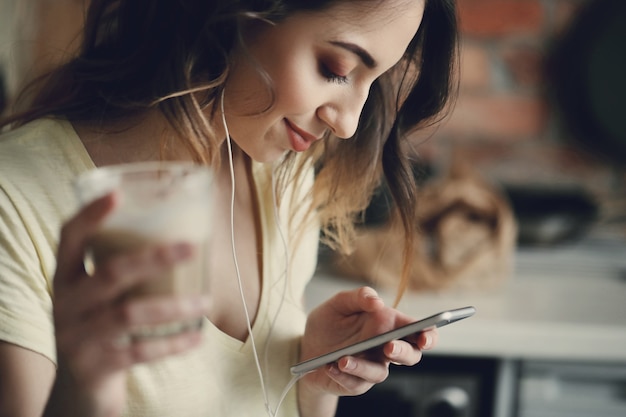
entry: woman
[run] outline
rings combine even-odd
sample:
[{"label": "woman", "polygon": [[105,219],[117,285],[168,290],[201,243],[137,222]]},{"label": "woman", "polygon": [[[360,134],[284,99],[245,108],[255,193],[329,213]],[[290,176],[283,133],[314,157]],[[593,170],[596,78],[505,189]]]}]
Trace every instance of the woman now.
[{"label": "woman", "polygon": [[[413,320],[383,303],[370,287],[336,295],[305,318],[301,301],[305,285],[313,273],[320,223],[325,239],[340,250],[349,247],[355,221],[383,175],[390,187],[406,230],[406,254],[411,252],[415,188],[403,139],[409,131],[429,123],[443,110],[450,94],[456,35],[453,1],[438,0],[304,1],[92,0],[86,20],[83,48],[75,58],[34,84],[28,110],[3,122],[15,126],[0,142],[0,266],[0,311],[3,323],[0,340],[0,415],[5,415],[126,416],[262,415],[274,415],[293,364]],[[87,277],[82,264],[86,241],[116,205],[116,195],[107,195],[75,213],[71,185],[74,176],[95,167],[157,159],[190,160],[210,165],[216,176],[217,206],[214,233],[219,241],[230,241],[231,163],[236,185],[233,229],[241,271],[234,270],[229,244],[203,255],[184,243],[152,247],[120,256]],[[280,415],[332,416],[339,396],[360,394],[387,377],[389,362],[413,366],[438,337],[433,330],[411,340],[388,342],[380,355],[348,357],[302,377],[286,397]],[[157,271],[193,256],[206,256],[211,262],[211,303],[202,298],[143,298],[121,301],[125,292]],[[200,316],[209,318],[202,330],[121,345],[114,338],[137,326]],[[251,322],[246,318],[236,285],[241,278]],[[285,228],[289,249],[284,251],[276,229]],[[265,214],[278,210],[279,224]],[[277,285],[288,274],[286,286]]]}]

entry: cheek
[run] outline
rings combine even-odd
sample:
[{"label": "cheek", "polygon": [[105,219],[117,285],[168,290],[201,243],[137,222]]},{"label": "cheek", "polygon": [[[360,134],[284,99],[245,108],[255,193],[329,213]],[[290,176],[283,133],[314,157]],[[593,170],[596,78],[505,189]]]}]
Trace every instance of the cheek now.
[{"label": "cheek", "polygon": [[[227,84],[227,95],[232,106],[231,111],[241,116],[256,114],[268,109],[272,99],[271,87],[274,95],[273,106],[268,113],[295,114],[310,112],[325,83],[319,74],[315,58],[311,53],[307,53],[300,49],[295,49],[290,45],[280,43],[272,50],[257,51],[258,62],[254,63],[243,57],[233,68]],[[259,67],[264,69],[265,74],[259,72]],[[271,81],[268,86],[266,75]]]},{"label": "cheek", "polygon": [[317,74],[313,65],[300,65],[286,65],[271,75],[274,85],[274,89],[276,94],[275,101],[276,107],[282,109],[286,112],[295,114],[309,111],[314,107],[321,90]]},{"label": "cheek", "polygon": [[228,114],[239,116],[248,116],[260,113],[269,106],[271,98],[270,91],[264,79],[259,73],[252,63],[245,61],[239,63],[233,67],[225,87],[226,93],[226,110]]}]

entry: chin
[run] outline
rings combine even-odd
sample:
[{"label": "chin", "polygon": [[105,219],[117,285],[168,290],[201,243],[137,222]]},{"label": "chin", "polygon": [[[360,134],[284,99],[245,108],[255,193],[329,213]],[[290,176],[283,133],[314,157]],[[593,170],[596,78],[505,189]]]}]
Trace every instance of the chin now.
[{"label": "chin", "polygon": [[291,150],[280,145],[275,142],[271,142],[260,148],[253,149],[257,155],[250,155],[255,161],[263,163],[273,163],[283,160],[288,153]]},{"label": "chin", "polygon": [[267,149],[263,149],[257,152],[244,152],[254,161],[260,163],[273,163],[281,160],[287,155],[288,151],[280,149],[272,150]]},{"label": "chin", "polygon": [[231,136],[233,143],[250,158],[254,161],[260,163],[273,163],[282,160],[290,150],[278,145],[277,145],[275,141],[269,140],[260,140],[256,143],[248,141],[240,143],[232,134]]},{"label": "chin", "polygon": [[284,151],[280,152],[274,153],[270,155],[265,155],[265,158],[258,158],[260,159],[253,158],[251,158],[257,162],[264,163],[274,163],[280,161],[285,158],[285,157],[288,153],[288,151]]}]

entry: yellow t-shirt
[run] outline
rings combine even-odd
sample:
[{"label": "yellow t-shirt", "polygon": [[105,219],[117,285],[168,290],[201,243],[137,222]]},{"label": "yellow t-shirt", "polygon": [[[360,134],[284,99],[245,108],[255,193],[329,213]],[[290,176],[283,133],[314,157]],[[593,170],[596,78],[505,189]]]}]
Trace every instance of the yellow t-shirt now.
[{"label": "yellow t-shirt", "polygon": [[[56,363],[56,357],[52,316],[52,282],[56,261],[55,256],[61,224],[76,210],[77,205],[71,184],[76,175],[95,167],[71,125],[64,120],[42,119],[5,134],[0,139],[0,339],[40,353]],[[149,364],[137,365],[130,370],[128,380],[129,401],[125,415],[135,417],[252,416],[257,417],[266,415],[262,392],[250,338],[245,343],[230,337],[205,319],[202,346],[189,352]],[[297,361],[300,339],[306,319],[302,304],[304,288],[315,270],[319,228],[313,224],[297,236],[290,228],[302,223],[301,212],[293,216],[294,207],[288,202],[302,202],[312,183],[312,173],[300,184],[291,186],[283,198],[278,215],[290,249],[290,264],[286,295],[282,302],[285,274],[285,253],[273,212],[270,165],[253,163],[253,175],[257,189],[263,234],[263,281],[259,308],[252,331],[259,354],[272,409],[290,379],[289,367]],[[298,416],[295,389],[291,389],[280,410],[280,416]]]}]

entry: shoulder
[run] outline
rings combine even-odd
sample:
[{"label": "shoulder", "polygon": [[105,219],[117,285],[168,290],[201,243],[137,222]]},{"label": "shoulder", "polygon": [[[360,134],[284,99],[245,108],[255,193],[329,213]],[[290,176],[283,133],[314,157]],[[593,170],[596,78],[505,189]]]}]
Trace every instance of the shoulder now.
[{"label": "shoulder", "polygon": [[74,165],[79,161],[86,165],[89,159],[87,154],[71,124],[66,120],[47,118],[42,118],[6,132],[0,135],[0,159],[2,170],[5,171],[5,167],[17,167],[26,162],[30,162],[38,166],[45,166],[46,162],[70,163]]},{"label": "shoulder", "polygon": [[[23,246],[33,247],[40,261],[44,263],[44,270],[50,270],[54,265],[54,251],[61,224],[75,210],[76,202],[72,187],[73,178],[79,173],[89,168],[89,160],[80,152],[82,144],[68,122],[60,120],[42,119],[27,124],[0,136],[0,223],[14,232],[14,238],[20,237]],[[82,152],[86,154],[83,147]]]},{"label": "shoulder", "polygon": [[40,120],[28,124],[0,136],[0,272],[0,283],[4,296],[0,297],[0,309],[3,313],[3,328],[0,334],[1,339],[40,353],[54,361],[55,356],[52,324],[50,320],[52,275],[56,264],[55,254],[60,225],[75,207],[70,183],[76,169],[81,169],[72,149],[76,144],[67,123],[51,120]]},{"label": "shoulder", "polygon": [[70,189],[72,179],[82,171],[92,168],[93,164],[69,122],[55,119],[40,119],[0,135],[0,188],[12,198],[22,194],[28,199],[34,199],[52,194],[53,189],[57,191]]}]

